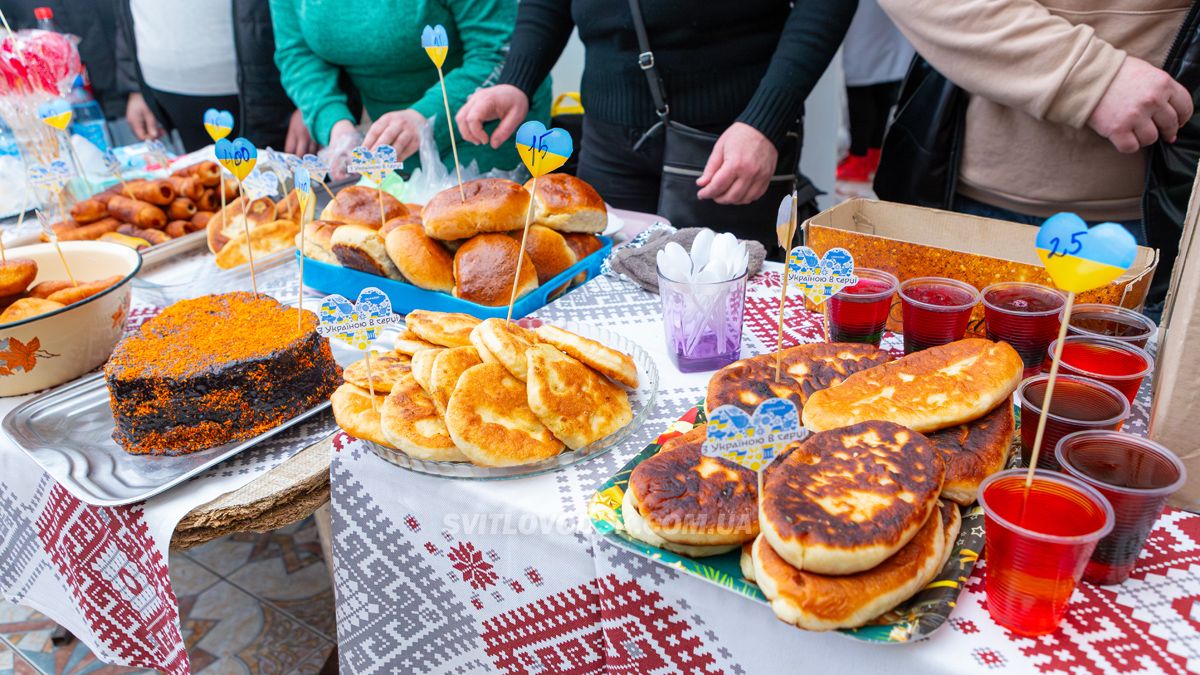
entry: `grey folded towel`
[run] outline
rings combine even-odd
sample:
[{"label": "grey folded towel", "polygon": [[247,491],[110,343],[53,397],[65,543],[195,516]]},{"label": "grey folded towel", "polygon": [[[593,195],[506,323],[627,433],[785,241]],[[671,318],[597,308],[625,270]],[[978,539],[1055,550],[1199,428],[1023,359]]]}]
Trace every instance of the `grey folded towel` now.
[{"label": "grey folded towel", "polygon": [[[673,241],[689,251],[695,238],[702,228],[685,228],[672,232],[662,230],[655,232],[648,237],[641,246],[634,247],[626,246],[618,249],[611,254],[609,264],[612,270],[621,274],[645,289],[654,293],[658,293],[657,252]],[[760,242],[741,240],[746,243],[749,254],[748,276],[753,276],[761,270],[766,254],[765,248]]]}]

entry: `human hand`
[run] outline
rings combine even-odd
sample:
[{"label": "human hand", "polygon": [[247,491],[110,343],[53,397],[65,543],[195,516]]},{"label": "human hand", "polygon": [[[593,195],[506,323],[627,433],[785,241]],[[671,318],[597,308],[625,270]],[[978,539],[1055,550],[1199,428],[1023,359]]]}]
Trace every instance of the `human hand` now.
[{"label": "human hand", "polygon": [[132,131],[139,140],[143,141],[156,139],[163,135],[158,122],[141,93],[133,92],[128,97],[125,117]]},{"label": "human hand", "polygon": [[486,122],[500,118],[500,123],[490,137],[490,144],[493,149],[498,149],[513,133],[529,112],[529,99],[519,88],[512,85],[502,84],[481,89],[472,94],[458,112],[455,118],[460,133],[464,140],[479,145],[489,142],[489,136],[482,126]]},{"label": "human hand", "polygon": [[1189,92],[1164,71],[1138,58],[1127,56],[1114,79],[1089,117],[1088,126],[1110,141],[1117,150],[1123,153],[1133,153],[1156,142],[1160,137],[1171,143],[1175,142],[1179,128],[1189,120],[1193,112],[1193,102]]},{"label": "human hand", "polygon": [[420,144],[421,130],[427,122],[425,117],[415,110],[408,109],[385,113],[370,126],[363,144],[371,149],[383,144],[392,145],[396,151],[397,159],[404,160],[418,150]]},{"label": "human hand", "polygon": [[756,200],[766,192],[778,161],[778,152],[773,143],[755,128],[740,122],[734,122],[719,138],[715,145],[703,172],[696,182],[701,188],[696,195],[701,199],[712,199],[719,204],[736,205],[747,204]]},{"label": "human hand", "polygon": [[351,150],[363,144],[363,136],[350,120],[338,120],[331,129],[329,145],[318,154],[330,168],[329,177],[336,183],[349,177],[346,167],[349,159]]},{"label": "human hand", "polygon": [[302,118],[301,112],[297,108],[290,117],[285,142],[285,152],[298,156],[316,152],[318,147],[308,130]]}]

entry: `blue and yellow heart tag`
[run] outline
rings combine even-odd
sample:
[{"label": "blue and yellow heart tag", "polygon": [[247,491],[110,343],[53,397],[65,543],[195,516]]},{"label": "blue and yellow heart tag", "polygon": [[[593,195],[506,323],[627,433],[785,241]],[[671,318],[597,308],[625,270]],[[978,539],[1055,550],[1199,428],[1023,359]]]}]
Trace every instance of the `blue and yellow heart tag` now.
[{"label": "blue and yellow heart tag", "polygon": [[216,142],[214,150],[217,161],[240,181],[244,181],[254,168],[257,162],[257,150],[254,145],[244,138],[239,137],[233,141],[222,139]]},{"label": "blue and yellow heart tag", "polygon": [[212,108],[208,108],[203,115],[203,124],[206,131],[215,143],[229,136],[233,129],[234,123],[234,118],[231,112]]},{"label": "blue and yellow heart tag", "polygon": [[1055,285],[1062,290],[1074,293],[1080,293],[1102,287],[1117,279],[1128,270],[1136,258],[1137,248],[1136,240],[1123,226],[1110,222],[1102,223],[1089,229],[1085,221],[1074,213],[1059,213],[1048,218],[1038,231],[1036,246],[1038,255]]},{"label": "blue and yellow heart tag", "polygon": [[354,304],[341,295],[330,295],[323,300],[318,311],[319,324],[317,329],[319,334],[326,337],[335,337],[349,344],[360,351],[366,351],[371,343],[378,338],[383,329],[397,321],[399,317],[392,313],[392,307],[389,297],[376,287],[369,287],[362,290]]},{"label": "blue and yellow heart tag", "polygon": [[353,149],[347,167],[347,171],[361,175],[377,185],[381,184],[392,171],[403,168],[403,162],[397,159],[397,154],[393,146],[387,145],[379,145],[373,151],[361,145]]},{"label": "blue and yellow heart tag", "polygon": [[296,169],[293,175],[294,187],[298,192],[301,199],[311,196],[311,177],[308,169],[301,166]]},{"label": "blue and yellow heart tag", "polygon": [[74,171],[69,163],[61,159],[56,159],[46,165],[32,164],[27,168],[27,177],[30,184],[36,187],[57,191],[62,190],[74,175]]},{"label": "blue and yellow heart tag", "polygon": [[39,104],[37,110],[40,120],[50,126],[61,131],[65,130],[71,122],[73,115],[73,111],[70,105],[65,99],[58,98]]},{"label": "blue and yellow heart tag", "polygon": [[752,416],[736,405],[722,405],[708,414],[706,439],[700,452],[704,455],[723,458],[755,471],[760,471],[791,443],[803,439],[808,433],[801,425],[796,405],[790,399],[772,398],[759,403]]},{"label": "blue and yellow heart tag", "polygon": [[531,174],[536,177],[552,172],[564,165],[573,152],[573,142],[568,132],[559,128],[547,129],[540,121],[530,121],[521,125],[516,131],[515,142],[519,155]]},{"label": "blue and yellow heart tag", "polygon": [[259,170],[251,173],[243,182],[243,188],[251,200],[257,200],[267,197],[274,197],[279,195],[280,187],[280,182],[278,177],[275,173]]},{"label": "blue and yellow heart tag", "polygon": [[310,177],[317,182],[323,182],[329,171],[329,165],[316,155],[312,154],[306,154],[301,159],[301,166],[308,170]]},{"label": "blue and yellow heart tag", "polygon": [[421,42],[423,48],[431,60],[438,69],[442,68],[448,54],[448,38],[447,33],[443,25],[438,24],[433,26],[426,25],[422,31]]},{"label": "blue and yellow heart tag", "polygon": [[809,300],[818,305],[822,304],[846,286],[853,286],[859,281],[854,272],[854,258],[845,248],[832,248],[820,257],[808,246],[799,246],[792,249],[788,257],[788,287],[802,292]]}]

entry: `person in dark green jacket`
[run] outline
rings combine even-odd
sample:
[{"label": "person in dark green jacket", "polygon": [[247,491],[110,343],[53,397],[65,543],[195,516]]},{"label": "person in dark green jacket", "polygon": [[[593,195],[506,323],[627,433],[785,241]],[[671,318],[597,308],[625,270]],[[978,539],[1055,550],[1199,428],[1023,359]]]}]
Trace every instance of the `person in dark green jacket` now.
[{"label": "person in dark green jacket", "polygon": [[[362,143],[368,146],[392,144],[408,169],[415,166],[421,128],[427,119],[434,118],[434,136],[444,163],[453,166],[449,133],[436,69],[420,45],[423,26],[444,24],[449,40],[449,53],[443,68],[452,116],[479,87],[490,86],[502,67],[516,16],[517,0],[270,0],[276,43],[275,59],[286,91],[297,106],[314,137],[320,144],[345,151],[358,144],[357,118],[351,113],[348,93],[339,82],[339,77],[356,87],[372,123]],[[476,159],[481,170],[514,168],[521,162],[513,146],[498,149],[459,143],[460,160],[464,166]],[[529,113],[532,119],[549,120],[549,83],[540,88]]]}]

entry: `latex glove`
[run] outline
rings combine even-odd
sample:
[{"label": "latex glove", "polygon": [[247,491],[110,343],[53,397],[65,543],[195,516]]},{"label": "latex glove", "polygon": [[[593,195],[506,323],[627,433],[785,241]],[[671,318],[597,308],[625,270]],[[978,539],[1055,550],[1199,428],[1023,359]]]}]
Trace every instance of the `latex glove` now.
[{"label": "latex glove", "polygon": [[[518,88],[511,85],[503,84],[476,90],[460,109],[455,117],[461,136],[467,141],[477,145],[489,143],[493,149],[498,149],[513,133],[528,114],[530,104],[527,96]],[[499,119],[499,124],[489,138],[483,126],[488,121]]]},{"label": "latex glove", "polygon": [[384,144],[394,146],[398,159],[403,160],[412,155],[419,147],[422,129],[427,122],[425,117],[415,110],[407,109],[386,113],[373,123],[367,133],[363,144],[371,149]]},{"label": "latex glove", "polygon": [[300,111],[296,109],[290,117],[285,142],[285,152],[301,157],[306,154],[315,153],[318,148],[302,118]]},{"label": "latex glove", "polygon": [[350,120],[340,120],[332,127],[329,145],[318,153],[320,157],[330,168],[330,179],[336,182],[346,180],[349,176],[346,167],[349,160],[351,150],[363,144],[363,136]]},{"label": "latex glove", "polygon": [[1138,58],[1127,56],[1114,79],[1090,116],[1087,125],[1110,141],[1117,150],[1123,153],[1133,153],[1156,142],[1161,137],[1171,144],[1175,141],[1179,128],[1191,118],[1193,111],[1192,98],[1188,91],[1164,71]]},{"label": "latex glove", "polygon": [[156,118],[141,93],[133,92],[128,97],[125,117],[133,132],[138,139],[143,141],[156,139],[164,135]]},{"label": "latex glove", "polygon": [[758,130],[744,123],[735,122],[718,139],[702,174],[695,183],[701,188],[697,194],[699,199],[711,199],[720,204],[733,205],[747,204],[756,200],[766,192],[778,161],[778,152],[773,143]]}]

